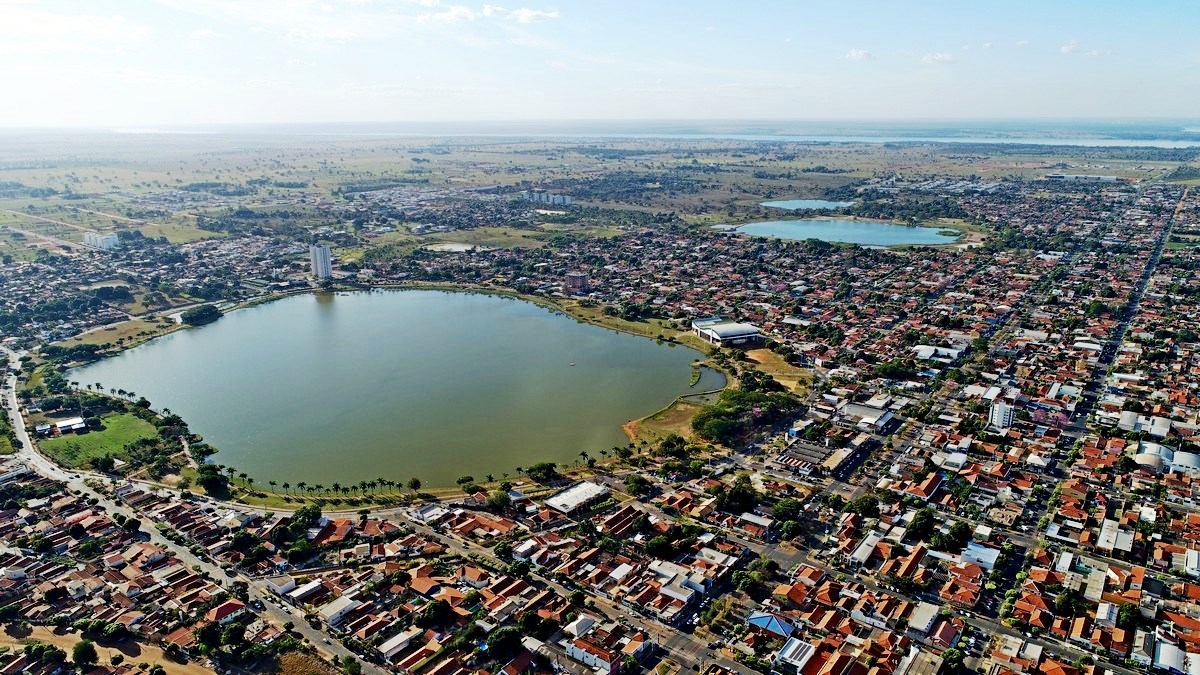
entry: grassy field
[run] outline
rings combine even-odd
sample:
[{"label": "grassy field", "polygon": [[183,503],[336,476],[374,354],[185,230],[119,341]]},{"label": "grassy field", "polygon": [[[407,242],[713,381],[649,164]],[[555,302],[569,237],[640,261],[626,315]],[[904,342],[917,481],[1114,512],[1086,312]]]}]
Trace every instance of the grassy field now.
[{"label": "grassy field", "polygon": [[673,404],[647,417],[629,422],[623,428],[632,441],[637,442],[646,441],[653,444],[658,442],[672,434],[676,434],[686,438],[692,435],[691,420],[703,406],[698,403],[678,398]]},{"label": "grassy field", "polygon": [[438,234],[427,243],[454,243],[493,248],[539,248],[545,245],[541,233],[535,231],[518,229],[509,227],[481,227],[468,230],[460,230],[444,234]]},{"label": "grassy field", "polygon": [[62,341],[55,344],[67,347],[82,344],[100,344],[124,342],[136,344],[149,339],[178,329],[180,326],[173,321],[163,322],[140,319],[133,319],[122,323],[87,332]]},{"label": "grassy field", "polygon": [[746,355],[756,364],[756,369],[769,375],[790,391],[797,393],[802,393],[812,384],[812,372],[789,364],[779,355],[767,348],[746,351]]},{"label": "grassy field", "polygon": [[586,307],[573,300],[562,300],[555,303],[562,310],[578,319],[597,325],[619,331],[654,339],[663,338],[672,338],[678,343],[697,349],[703,354],[708,354],[708,345],[689,331],[682,331],[669,327],[665,321],[660,319],[652,319],[648,321],[629,321],[616,316],[610,316],[604,313],[602,307]]},{"label": "grassy field", "polygon": [[73,434],[41,441],[40,446],[43,452],[60,464],[73,467],[83,466],[93,459],[104,456],[122,456],[126,445],[143,438],[154,438],[158,433],[153,425],[130,414],[124,413],[102,417],[104,429],[79,435]]}]

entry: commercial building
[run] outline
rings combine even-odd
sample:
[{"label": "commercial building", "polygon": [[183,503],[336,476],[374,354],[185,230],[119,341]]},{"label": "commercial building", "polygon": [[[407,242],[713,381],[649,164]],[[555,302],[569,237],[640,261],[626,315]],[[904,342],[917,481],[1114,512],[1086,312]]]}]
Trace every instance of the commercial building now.
[{"label": "commercial building", "polygon": [[546,205],[567,206],[572,204],[574,200],[569,196],[544,192],[526,191],[522,191],[522,196],[524,200]]},{"label": "commercial building", "polygon": [[989,425],[998,429],[1007,429],[1013,425],[1015,413],[1015,408],[1004,401],[997,400],[991,405],[988,419]]},{"label": "commercial building", "polygon": [[763,336],[758,328],[752,324],[730,321],[717,317],[694,320],[691,325],[694,333],[711,344],[723,347],[732,346],[742,347],[760,344],[763,340]]},{"label": "commercial building", "polygon": [[596,503],[605,498],[609,494],[609,490],[605,487],[589,481],[583,481],[544,501],[547,506],[564,514],[570,514],[588,505]]},{"label": "commercial building", "polygon": [[564,290],[570,295],[581,295],[586,294],[589,290],[589,280],[586,274],[578,272],[571,272],[566,275]]},{"label": "commercial building", "polygon": [[318,279],[322,279],[330,277],[332,273],[331,252],[329,247],[321,244],[315,244],[309,246],[310,264],[311,274]]},{"label": "commercial building", "polygon": [[119,243],[119,236],[115,233],[108,233],[88,232],[84,234],[83,243],[87,247],[95,249],[108,251],[116,248]]}]

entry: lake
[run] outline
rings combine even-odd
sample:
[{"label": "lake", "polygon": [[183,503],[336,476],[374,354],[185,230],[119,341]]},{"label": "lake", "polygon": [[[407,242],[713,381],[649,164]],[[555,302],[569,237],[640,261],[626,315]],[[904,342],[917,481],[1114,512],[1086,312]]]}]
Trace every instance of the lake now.
[{"label": "lake", "polygon": [[760,203],[761,206],[790,210],[838,209],[852,206],[855,202],[820,200],[822,199],[795,199],[791,200],[769,201]]},{"label": "lake", "polygon": [[196,432],[221,451],[212,460],[248,473],[259,482],[354,483],[381,477],[399,481],[418,476],[427,486],[452,485],[458,476],[512,473],[539,461],[576,462],[582,449],[599,458],[599,451],[627,443],[621,424],[667,406],[676,396],[724,386],[722,374],[706,368],[698,385],[689,388],[692,362],[701,355],[692,349],[608,330],[525,301],[493,295],[417,290],[296,296],[229,313],[213,324],[172,334],[71,372],[71,379],[134,391],[182,416]]},{"label": "lake", "polygon": [[879,247],[906,245],[927,245],[948,244],[957,241],[958,237],[942,234],[940,229],[924,227],[912,227],[896,224],[873,221],[835,219],[800,219],[798,220],[768,221],[747,224],[736,228],[737,232],[750,235],[795,240],[818,239],[831,242],[840,242]]}]

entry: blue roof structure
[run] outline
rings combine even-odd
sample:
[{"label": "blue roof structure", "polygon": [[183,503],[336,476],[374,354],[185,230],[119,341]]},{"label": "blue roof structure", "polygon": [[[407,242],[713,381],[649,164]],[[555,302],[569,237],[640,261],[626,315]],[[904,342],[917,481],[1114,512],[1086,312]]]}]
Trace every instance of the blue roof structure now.
[{"label": "blue roof structure", "polygon": [[793,625],[777,616],[768,613],[755,611],[749,618],[748,622],[750,625],[765,631],[772,633],[781,637],[790,637],[794,631]]}]

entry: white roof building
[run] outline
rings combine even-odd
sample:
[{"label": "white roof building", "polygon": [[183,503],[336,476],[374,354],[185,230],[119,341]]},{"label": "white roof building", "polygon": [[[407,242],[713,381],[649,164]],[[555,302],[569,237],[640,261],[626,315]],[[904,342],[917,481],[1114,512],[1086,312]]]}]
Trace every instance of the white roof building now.
[{"label": "white roof building", "polygon": [[545,501],[546,506],[565,514],[570,514],[582,507],[605,497],[609,494],[608,488],[589,481],[582,481],[550,498]]}]

